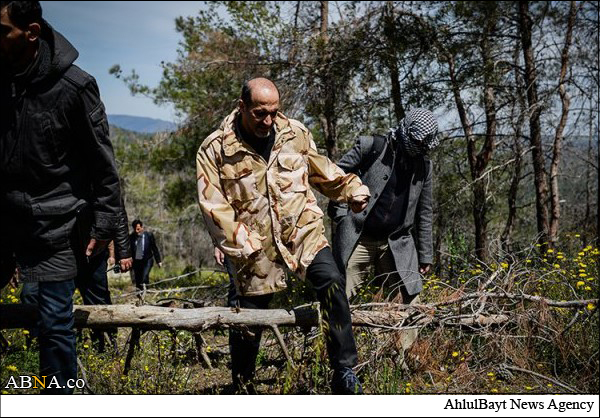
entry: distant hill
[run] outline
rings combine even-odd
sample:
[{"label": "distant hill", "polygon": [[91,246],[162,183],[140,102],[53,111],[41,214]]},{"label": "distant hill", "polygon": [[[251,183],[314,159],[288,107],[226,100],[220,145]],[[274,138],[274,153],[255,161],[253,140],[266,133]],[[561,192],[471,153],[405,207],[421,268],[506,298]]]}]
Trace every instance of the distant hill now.
[{"label": "distant hill", "polygon": [[171,122],[158,119],[125,115],[108,115],[108,119],[110,124],[126,130],[141,133],[149,133],[151,134],[159,132],[170,132],[176,130],[177,125]]}]

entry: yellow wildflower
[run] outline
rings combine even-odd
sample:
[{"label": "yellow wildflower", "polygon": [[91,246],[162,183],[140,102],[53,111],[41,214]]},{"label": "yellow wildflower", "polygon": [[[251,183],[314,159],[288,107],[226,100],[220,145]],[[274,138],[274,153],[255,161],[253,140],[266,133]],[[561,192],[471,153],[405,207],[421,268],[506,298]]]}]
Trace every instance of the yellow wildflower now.
[{"label": "yellow wildflower", "polygon": [[549,249],[548,248],[547,253],[554,253],[554,250],[553,249]]},{"label": "yellow wildflower", "polygon": [[30,334],[28,330],[22,330],[22,333],[25,335],[29,335]]},{"label": "yellow wildflower", "polygon": [[455,351],[455,352],[452,353],[452,357],[458,357],[459,353]]},{"label": "yellow wildflower", "polygon": [[11,372],[15,372],[17,371],[17,367],[13,365],[9,365],[5,367],[7,368],[6,369]]},{"label": "yellow wildflower", "polygon": [[493,393],[498,393],[498,389],[494,388],[492,388],[491,391]]},{"label": "yellow wildflower", "polygon": [[585,285],[585,282],[581,281],[578,281],[576,285],[577,287],[578,288]]},{"label": "yellow wildflower", "polygon": [[592,303],[588,303],[587,308],[587,309],[591,311],[595,309],[597,307]]}]

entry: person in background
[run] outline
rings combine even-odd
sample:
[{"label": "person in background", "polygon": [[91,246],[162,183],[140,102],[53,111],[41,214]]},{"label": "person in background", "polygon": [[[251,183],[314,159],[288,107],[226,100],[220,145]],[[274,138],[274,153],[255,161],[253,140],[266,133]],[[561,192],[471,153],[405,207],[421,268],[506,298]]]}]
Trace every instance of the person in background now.
[{"label": "person in background", "polygon": [[133,271],[136,287],[141,290],[144,286],[149,284],[149,276],[155,260],[159,267],[162,267],[161,255],[158,249],[153,232],[146,231],[141,220],[137,219],[132,222],[133,231],[130,236],[130,246],[133,259]]}]

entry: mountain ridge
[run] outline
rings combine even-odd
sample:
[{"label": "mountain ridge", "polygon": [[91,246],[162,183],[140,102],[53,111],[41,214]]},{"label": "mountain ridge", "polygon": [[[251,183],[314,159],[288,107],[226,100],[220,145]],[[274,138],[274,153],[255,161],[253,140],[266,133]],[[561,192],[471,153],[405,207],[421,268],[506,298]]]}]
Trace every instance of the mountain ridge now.
[{"label": "mountain ridge", "polygon": [[108,117],[109,124],[116,126],[122,129],[139,133],[146,133],[153,134],[159,132],[171,132],[176,130],[177,126],[175,123],[159,119],[129,115],[115,114],[109,114]]}]

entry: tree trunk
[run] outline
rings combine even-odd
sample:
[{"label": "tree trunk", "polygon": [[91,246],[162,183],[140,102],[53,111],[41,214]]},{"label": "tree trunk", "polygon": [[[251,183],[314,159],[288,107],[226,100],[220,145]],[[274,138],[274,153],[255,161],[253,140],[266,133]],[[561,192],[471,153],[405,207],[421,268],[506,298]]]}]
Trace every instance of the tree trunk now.
[{"label": "tree trunk", "polygon": [[[586,184],[585,188],[586,200],[586,208],[584,218],[584,228],[586,228],[592,224],[592,204],[591,199],[593,194],[592,189],[592,164],[588,163],[586,166]],[[589,123],[587,158],[589,162],[593,161],[593,125],[595,114],[593,107],[593,96],[590,96]]]},{"label": "tree trunk", "polygon": [[540,121],[541,107],[538,101],[537,88],[537,76],[534,59],[534,53],[532,45],[532,31],[533,23],[529,13],[529,2],[521,0],[519,3],[519,21],[525,66],[525,79],[530,119],[529,123],[530,131],[530,141],[532,148],[532,155],[535,183],[538,238],[539,242],[545,246],[548,238],[548,212],[547,208],[548,190],[547,177],[544,162],[543,144],[542,143]]},{"label": "tree trunk", "polygon": [[[272,327],[276,326],[309,327],[318,326],[321,320],[316,303],[313,307],[299,307],[289,311],[282,309],[241,309],[237,311],[227,307],[210,307],[193,309],[167,308],[152,306],[116,305],[74,306],[75,328],[94,328],[98,329],[120,327],[133,327],[131,348],[138,344],[140,332],[146,330],[182,330],[196,333],[208,329],[226,328],[231,326],[244,327]],[[421,315],[410,321],[406,306],[383,310],[352,310],[352,324],[356,326],[377,327],[392,327],[400,329],[400,322],[405,326],[422,326],[439,323],[439,319],[431,315]],[[36,326],[38,308],[34,305],[14,304],[0,305],[0,329],[30,328]],[[508,315],[475,315],[462,318],[454,322],[444,322],[444,325],[490,325],[509,321]],[[128,357],[133,357],[133,349]]]},{"label": "tree trunk", "polygon": [[[505,252],[510,252],[512,249],[512,234],[517,216],[517,207],[516,205],[520,180],[521,180],[522,164],[522,149],[521,140],[523,127],[525,120],[525,114],[526,108],[524,88],[519,68],[519,52],[520,54],[519,42],[515,44],[514,59],[515,89],[516,101],[511,114],[511,120],[517,120],[516,124],[513,126],[514,130],[513,150],[514,160],[514,168],[507,200],[508,206],[508,214],[504,230],[501,236],[502,245]],[[515,115],[515,107],[518,115]]]},{"label": "tree trunk", "polygon": [[558,231],[560,215],[559,176],[559,168],[562,151],[563,134],[567,121],[570,103],[570,99],[565,84],[565,80],[569,63],[569,50],[572,40],[572,35],[577,9],[575,1],[571,1],[564,45],[561,56],[561,67],[558,87],[562,105],[561,117],[556,132],[554,140],[552,163],[550,169],[551,197],[551,216],[548,234],[549,236],[549,245],[554,247],[558,239]]},{"label": "tree trunk", "polygon": [[492,57],[492,46],[490,42],[490,38],[495,29],[495,21],[492,16],[485,23],[481,44],[481,50],[483,65],[484,91],[484,106],[486,118],[486,131],[484,144],[476,159],[476,166],[473,179],[477,179],[474,192],[476,217],[477,221],[476,228],[479,232],[476,236],[476,252],[479,259],[485,262],[488,258],[487,243],[487,197],[486,182],[481,178],[490,162],[495,147],[495,143],[497,127],[495,93],[493,85],[494,64]]},{"label": "tree trunk", "polygon": [[[257,310],[251,309],[242,309],[238,312],[234,309],[226,307],[210,307],[191,309],[174,308],[151,306],[119,305],[106,305],[74,306],[75,328],[97,328],[132,327],[139,330],[182,330],[197,332],[212,328],[225,328],[229,326],[316,326],[321,319],[318,309],[318,303],[314,305],[299,307],[289,311],[282,309]],[[36,305],[20,304],[1,304],[0,309],[0,329],[21,328],[28,328],[36,325],[37,318],[37,309]]]},{"label": "tree trunk", "polygon": [[332,76],[330,66],[326,64],[331,61],[328,45],[329,41],[328,28],[328,11],[329,1],[320,1],[321,18],[320,35],[322,40],[324,53],[322,61],[323,65],[322,69],[323,73],[321,80],[323,90],[324,104],[320,118],[324,136],[327,154],[330,159],[335,159],[337,154],[337,126],[336,103],[336,88],[334,76]]},{"label": "tree trunk", "polygon": [[487,245],[486,241],[485,210],[485,189],[483,183],[478,179],[476,145],[472,129],[472,125],[470,121],[463,101],[460,94],[460,88],[456,79],[454,57],[448,53],[446,57],[448,63],[450,80],[455,102],[467,144],[467,150],[472,180],[473,178],[473,194],[474,198],[473,205],[473,215],[475,227],[475,239],[476,255],[479,260],[484,261],[487,256],[485,252]]},{"label": "tree trunk", "polygon": [[326,38],[328,38],[328,33],[327,35],[328,27],[328,8],[329,2],[327,1],[320,1],[321,21],[320,31],[321,37]]},{"label": "tree trunk", "polygon": [[402,99],[399,70],[395,48],[394,36],[395,28],[394,6],[392,1],[387,1],[385,6],[384,27],[384,33],[386,40],[386,49],[384,61],[389,71],[390,76],[391,94],[394,107],[394,112],[397,125],[405,117],[405,110],[402,103]]},{"label": "tree trunk", "polygon": [[478,154],[476,148],[476,139],[472,131],[472,126],[469,120],[465,106],[460,94],[460,87],[456,78],[454,58],[449,52],[446,56],[449,67],[449,74],[455,101],[467,143],[467,151],[473,188],[473,216],[475,227],[475,251],[478,259],[484,262],[488,259],[487,242],[487,194],[486,185],[481,177],[484,173],[491,159],[495,146],[495,140],[497,125],[495,103],[495,94],[492,79],[494,69],[491,54],[490,36],[493,32],[495,27],[495,21],[490,19],[485,25],[481,42],[481,51],[483,63],[484,89],[484,104],[486,116],[486,132],[483,146]]}]

